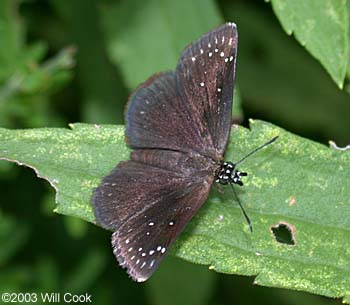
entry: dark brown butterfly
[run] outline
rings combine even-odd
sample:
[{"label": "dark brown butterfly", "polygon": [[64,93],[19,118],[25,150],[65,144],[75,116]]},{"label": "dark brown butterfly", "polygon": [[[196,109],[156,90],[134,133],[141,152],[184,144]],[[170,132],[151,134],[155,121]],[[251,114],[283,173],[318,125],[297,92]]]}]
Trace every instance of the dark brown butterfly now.
[{"label": "dark brown butterfly", "polygon": [[120,265],[124,267],[133,279],[140,282],[148,279],[156,269],[174,241],[205,201],[214,182],[242,185],[241,176],[247,175],[236,169],[236,164],[222,160],[229,139],[231,124],[231,115],[237,46],[237,33],[235,24],[227,23],[204,35],[200,39],[186,47],[181,56],[175,71],[156,74],[140,85],[130,97],[126,113],[126,136],[128,144],[134,149],[131,155],[131,160],[122,162],[106,177],[95,191],[93,198],[93,204],[97,222],[106,228],[114,231],[112,238],[113,251]]}]

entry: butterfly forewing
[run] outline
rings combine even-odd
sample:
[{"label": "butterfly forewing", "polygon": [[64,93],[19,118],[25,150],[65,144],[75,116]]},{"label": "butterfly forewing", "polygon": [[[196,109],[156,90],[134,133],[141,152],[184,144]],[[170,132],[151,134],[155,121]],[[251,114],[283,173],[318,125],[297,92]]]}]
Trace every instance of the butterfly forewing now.
[{"label": "butterfly forewing", "polygon": [[186,104],[198,129],[204,142],[209,143],[214,147],[214,152],[207,150],[206,153],[215,159],[221,159],[227,145],[231,124],[231,113],[235,67],[237,48],[237,35],[236,26],[232,23],[228,23],[205,35],[199,40],[193,43],[186,48],[182,54],[176,72],[177,90],[182,99]]},{"label": "butterfly forewing", "polygon": [[157,148],[177,150],[185,152],[197,152],[201,154],[218,160],[222,158],[228,139],[231,123],[231,109],[233,90],[233,84],[237,46],[237,32],[234,24],[226,24],[205,35],[200,39],[187,47],[182,53],[176,72],[159,73],[153,76],[138,88],[130,97],[126,115],[126,133],[129,144],[134,148]]},{"label": "butterfly forewing", "polygon": [[175,80],[175,76],[173,72],[159,73],[153,76],[138,88],[131,96],[127,107],[126,120],[126,134],[127,140],[131,147],[136,148],[152,148],[176,150],[186,152],[197,151],[204,152],[205,146],[201,139],[198,131],[192,122],[191,115],[176,91]]}]

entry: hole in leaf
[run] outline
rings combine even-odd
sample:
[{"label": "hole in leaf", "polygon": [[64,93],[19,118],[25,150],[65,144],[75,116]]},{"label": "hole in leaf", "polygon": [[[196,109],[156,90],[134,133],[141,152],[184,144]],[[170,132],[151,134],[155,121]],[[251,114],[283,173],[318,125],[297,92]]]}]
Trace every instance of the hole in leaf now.
[{"label": "hole in leaf", "polygon": [[295,231],[296,231],[294,226],[288,223],[284,222],[280,222],[274,226],[271,227],[271,230],[277,242],[288,245],[295,245]]}]

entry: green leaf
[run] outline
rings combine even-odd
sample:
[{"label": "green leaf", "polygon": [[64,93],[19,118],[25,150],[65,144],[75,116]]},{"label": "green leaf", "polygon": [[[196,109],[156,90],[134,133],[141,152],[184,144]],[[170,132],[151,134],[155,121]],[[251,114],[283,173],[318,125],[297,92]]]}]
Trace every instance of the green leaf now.
[{"label": "green leaf", "polygon": [[293,33],[298,41],[317,59],[318,59],[328,72],[339,88],[342,88],[349,62],[348,56],[350,43],[349,26],[349,17],[346,5],[347,0],[296,0],[292,1],[280,0],[271,0],[273,9],[287,34],[291,35]]},{"label": "green leaf", "polygon": [[[254,233],[250,232],[229,188],[222,195],[214,188],[207,202],[187,227],[173,248],[173,254],[192,262],[209,265],[210,269],[229,274],[256,275],[256,284],[301,290],[333,297],[343,297],[346,302],[350,302],[350,193],[350,179],[349,175],[350,151],[340,151],[291,134],[273,125],[259,121],[251,121],[251,131],[240,126],[232,129],[231,142],[227,150],[226,159],[235,161],[262,143],[278,134],[280,138],[274,143],[247,160],[240,168],[250,174],[245,181],[245,187],[236,190],[253,223]],[[130,150],[124,143],[124,130],[122,126],[95,126],[84,124],[73,124],[70,129],[0,130],[0,158],[29,166],[35,169],[39,176],[48,180],[57,190],[57,212],[95,222],[90,202],[93,190],[105,175],[109,173],[119,161],[128,159]],[[295,245],[291,246],[276,241],[270,229],[280,223],[287,224],[292,230]]]},{"label": "green leaf", "polygon": [[107,41],[107,50],[112,61],[121,68],[126,84],[130,88],[135,88],[139,83],[144,81],[156,71],[163,71],[174,69],[182,49],[190,42],[197,38],[204,32],[223,22],[213,0],[200,0],[188,1],[184,0],[172,1],[144,0],[146,1],[131,0],[107,4],[102,9],[102,24]]}]

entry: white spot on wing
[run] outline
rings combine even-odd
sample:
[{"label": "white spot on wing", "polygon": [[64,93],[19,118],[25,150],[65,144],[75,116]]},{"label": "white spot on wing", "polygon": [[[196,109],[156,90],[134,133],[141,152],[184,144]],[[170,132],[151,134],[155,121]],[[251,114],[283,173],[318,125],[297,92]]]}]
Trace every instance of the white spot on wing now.
[{"label": "white spot on wing", "polygon": [[202,87],[204,87],[204,82],[201,82],[200,85]]}]

